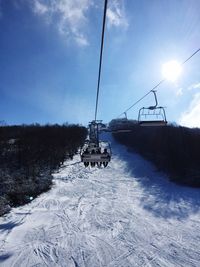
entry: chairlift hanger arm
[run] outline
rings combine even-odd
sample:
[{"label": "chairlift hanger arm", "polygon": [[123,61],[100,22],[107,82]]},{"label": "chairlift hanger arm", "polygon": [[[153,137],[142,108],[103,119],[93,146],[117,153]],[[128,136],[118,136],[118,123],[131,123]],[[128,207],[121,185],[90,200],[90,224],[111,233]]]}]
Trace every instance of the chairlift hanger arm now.
[{"label": "chairlift hanger arm", "polygon": [[156,93],[156,91],[154,90],[150,91],[154,94],[155,104],[154,106],[149,106],[149,109],[153,110],[154,108],[155,110],[158,104]]}]

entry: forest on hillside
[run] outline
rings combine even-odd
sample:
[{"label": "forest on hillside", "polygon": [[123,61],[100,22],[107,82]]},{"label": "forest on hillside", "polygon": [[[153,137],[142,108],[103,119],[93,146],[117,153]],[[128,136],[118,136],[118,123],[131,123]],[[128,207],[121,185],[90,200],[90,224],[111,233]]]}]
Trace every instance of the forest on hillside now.
[{"label": "forest on hillside", "polygon": [[163,171],[168,174],[171,180],[177,183],[194,187],[200,187],[200,129],[196,128],[193,129],[185,127],[176,127],[171,125],[163,127],[142,127],[138,125],[131,126],[131,131],[127,132],[113,133],[114,138],[119,142],[123,144],[132,149],[154,163],[158,170]]},{"label": "forest on hillside", "polygon": [[10,207],[20,205],[28,202],[39,194],[49,189],[52,184],[52,172],[63,164],[64,160],[73,158],[73,155],[77,153],[79,147],[82,146],[87,135],[87,128],[76,125],[51,125],[41,126],[38,124],[34,125],[10,126],[4,126],[0,127],[0,198],[0,216],[6,212],[9,211]]}]

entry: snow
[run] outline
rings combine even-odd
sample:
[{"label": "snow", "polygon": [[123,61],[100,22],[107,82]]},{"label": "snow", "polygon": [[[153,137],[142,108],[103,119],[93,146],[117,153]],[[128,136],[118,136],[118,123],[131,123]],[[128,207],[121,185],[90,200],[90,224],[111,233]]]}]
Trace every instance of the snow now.
[{"label": "snow", "polygon": [[156,171],[155,167],[133,152],[128,152],[125,147],[115,143],[111,136],[107,134],[112,144],[113,156],[112,161],[107,168],[84,168],[78,155],[74,157],[74,161],[66,161],[60,170],[54,174],[54,186],[50,191],[41,195],[27,205],[14,209],[7,215],[0,219],[0,266],[11,267],[32,266],[36,267],[49,266],[55,267],[59,266],[72,267],[115,267],[160,266],[164,267],[177,266],[200,266],[200,190],[196,189],[178,186],[168,181],[165,175]]}]

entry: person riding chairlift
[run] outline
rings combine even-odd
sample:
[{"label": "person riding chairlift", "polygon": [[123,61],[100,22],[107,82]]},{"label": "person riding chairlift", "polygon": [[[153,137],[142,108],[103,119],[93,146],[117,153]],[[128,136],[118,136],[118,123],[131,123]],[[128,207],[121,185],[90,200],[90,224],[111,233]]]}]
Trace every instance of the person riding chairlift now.
[{"label": "person riding chairlift", "polygon": [[[107,156],[108,158],[109,156],[109,154],[106,148],[105,147],[103,154]],[[103,166],[106,167],[107,167],[108,163],[109,162],[103,162]]]},{"label": "person riding chairlift", "polygon": [[[101,167],[101,166],[103,162],[97,162],[97,166],[100,167]],[[101,149],[99,148],[98,147],[97,154],[101,154]]]},{"label": "person riding chairlift", "polygon": [[[87,147],[86,149],[83,153],[83,155],[86,154],[86,155],[89,154],[89,151]],[[89,166],[89,162],[84,162],[84,166],[87,167]]]},{"label": "person riding chairlift", "polygon": [[[95,167],[95,162],[90,162],[90,166],[93,167]],[[96,154],[95,150],[93,149],[91,152],[91,154]]]}]

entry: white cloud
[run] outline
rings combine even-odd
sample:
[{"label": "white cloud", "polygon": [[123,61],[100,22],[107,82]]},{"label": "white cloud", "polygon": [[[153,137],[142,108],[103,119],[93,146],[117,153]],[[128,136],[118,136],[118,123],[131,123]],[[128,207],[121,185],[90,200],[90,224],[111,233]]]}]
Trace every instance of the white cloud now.
[{"label": "white cloud", "polygon": [[89,44],[87,39],[83,34],[79,33],[80,34],[76,34],[74,37],[78,45],[83,46],[85,46]]},{"label": "white cloud", "polygon": [[87,16],[87,11],[91,8],[93,4],[93,0],[35,0],[32,3],[33,11],[39,16],[43,16],[46,20],[49,23],[56,26],[60,34],[62,34],[67,40],[71,39],[75,41],[79,45],[84,46],[88,45],[88,41],[84,31],[88,21]]},{"label": "white cloud", "polygon": [[[96,9],[101,9],[101,13],[103,17],[103,3],[96,0],[12,0],[16,7],[20,6],[24,3],[28,3],[32,10],[36,15],[41,17],[50,25],[57,28],[58,32],[68,41],[74,40],[79,46],[85,46],[89,45],[89,41],[87,35],[87,28],[91,22],[88,15],[91,8]],[[125,13],[124,0],[114,0],[108,1],[107,18],[107,22],[108,28],[117,27],[122,27],[126,28],[128,25],[127,19]],[[0,15],[1,13],[1,0],[0,1]]]},{"label": "white cloud", "polygon": [[40,14],[44,14],[48,12],[49,10],[48,6],[38,0],[35,0],[34,5],[34,9],[35,13]]},{"label": "white cloud", "polygon": [[193,98],[193,99],[190,104],[188,109],[182,114],[180,120],[179,119],[179,124],[184,126],[191,127],[199,127],[200,129],[200,97],[200,93],[196,93]]},{"label": "white cloud", "polygon": [[200,83],[193,83],[195,84],[191,84],[188,88],[188,90],[199,89],[200,89]]},{"label": "white cloud", "polygon": [[108,6],[107,13],[108,27],[111,28],[112,26],[119,27],[128,27],[128,22],[125,14],[125,10],[123,0],[112,0],[114,1],[110,1],[109,8]]},{"label": "white cloud", "polygon": [[179,88],[176,92],[176,96],[182,96],[183,94],[183,88]]},{"label": "white cloud", "polygon": [[[80,46],[85,46],[89,44],[88,39],[86,35],[86,28],[88,25],[88,18],[87,13],[89,9],[94,8],[99,8],[96,4],[95,0],[34,0],[33,2],[29,0],[32,4],[33,10],[38,16],[43,16],[47,22],[56,26],[58,30],[67,40],[72,39]],[[127,19],[125,15],[125,10],[123,0],[113,0],[109,2],[108,1],[109,5],[107,11],[107,18],[108,28],[115,27],[127,27],[128,25]]]}]

